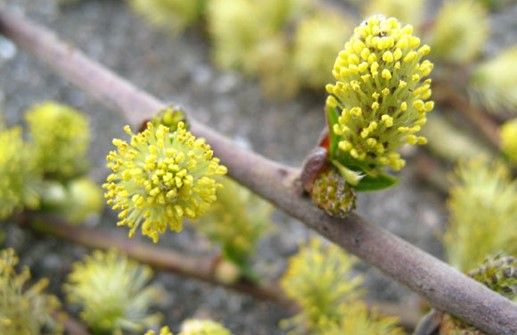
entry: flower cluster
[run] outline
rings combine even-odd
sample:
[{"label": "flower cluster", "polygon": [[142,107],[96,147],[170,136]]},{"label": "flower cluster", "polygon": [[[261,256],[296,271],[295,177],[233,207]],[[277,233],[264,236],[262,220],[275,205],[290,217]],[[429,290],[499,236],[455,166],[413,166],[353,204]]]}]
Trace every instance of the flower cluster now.
[{"label": "flower cluster", "polygon": [[504,164],[498,161],[489,163],[483,158],[462,163],[458,166],[449,195],[448,205],[450,212],[449,226],[444,237],[444,242],[448,256],[449,263],[464,271],[474,268],[488,255],[493,255],[503,251],[511,255],[517,255],[517,202],[517,183],[511,180],[510,173]]},{"label": "flower cluster", "polygon": [[0,130],[0,219],[7,218],[16,211],[24,207],[35,208],[39,205],[39,198],[38,191],[41,180],[41,173],[34,160],[32,147],[23,141],[20,127],[15,127],[10,129]]},{"label": "flower cluster", "polygon": [[24,268],[20,274],[16,272],[15,267],[18,263],[18,259],[13,249],[5,249],[0,252],[0,334],[5,335],[33,334],[32,335],[42,334],[54,335],[63,334],[62,326],[53,319],[50,315],[61,305],[56,297],[43,292],[48,284],[48,279],[43,279],[31,286],[27,286],[27,282],[31,276],[28,269]]},{"label": "flower cluster", "polygon": [[355,260],[335,245],[325,245],[318,239],[313,238],[308,245],[302,246],[298,253],[290,258],[288,268],[281,279],[281,285],[287,296],[297,302],[302,310],[300,314],[284,322],[284,327],[294,326],[296,329],[315,330],[323,320],[334,322],[340,320],[343,316],[341,306],[355,302],[362,296],[362,291],[359,287],[363,279],[359,276],[352,277],[351,273]]},{"label": "flower cluster", "polygon": [[74,263],[72,272],[68,276],[64,289],[69,302],[81,306],[82,310],[80,316],[95,332],[103,332],[121,335],[123,330],[134,331],[143,331],[144,327],[155,325],[161,318],[159,314],[149,314],[148,309],[160,301],[160,292],[152,286],[144,286],[152,277],[152,271],[150,267],[142,265],[113,250],[107,252],[95,251],[81,262]]},{"label": "flower cluster", "polygon": [[108,166],[114,172],[108,176],[107,181],[103,186],[106,190],[105,196],[114,210],[120,210],[118,225],[129,225],[131,238],[140,225],[142,233],[157,242],[160,234],[164,233],[168,226],[171,231],[181,231],[183,218],[195,219],[202,215],[216,199],[216,191],[221,185],[214,177],[218,175],[224,175],[228,170],[219,164],[219,160],[213,157],[213,152],[203,139],[197,139],[185,129],[184,122],[179,122],[177,131],[171,132],[168,127],[162,125],[154,126],[150,122],[142,133],[134,134],[128,126],[124,129],[131,137],[130,143],[116,138],[112,143],[119,149],[108,154]]},{"label": "flower cluster", "polygon": [[337,82],[326,86],[329,96],[327,100],[327,111],[331,114],[329,118],[332,142],[336,142],[336,148],[330,147],[331,158],[336,158],[347,167],[354,167],[368,174],[376,175],[385,165],[399,171],[405,164],[396,151],[402,144],[426,144],[426,138],[415,135],[426,122],[426,113],[433,110],[433,101],[425,101],[431,97],[430,79],[423,79],[431,73],[433,65],[430,61],[421,59],[431,51],[428,45],[420,46],[420,39],[412,34],[412,27],[408,25],[402,27],[396,19],[376,15],[367,19],[355,29],[354,34],[339,54],[333,69],[333,74]]},{"label": "flower cluster", "polygon": [[84,174],[87,168],[87,163],[86,154],[89,146],[90,138],[88,120],[79,112],[68,106],[53,102],[45,102],[32,107],[25,115],[31,137],[33,141],[35,149],[35,160],[45,174],[50,176],[54,179],[61,180],[68,180],[79,175]]},{"label": "flower cluster", "polygon": [[86,156],[90,138],[87,119],[79,112],[65,105],[53,102],[47,102],[31,107],[25,115],[28,125],[29,141],[24,141],[20,127],[4,128],[0,125],[0,219],[5,219],[17,211],[25,209],[56,212],[62,215],[71,222],[78,223],[95,216],[103,207],[102,200],[102,189],[84,176],[88,164]]},{"label": "flower cluster", "polygon": [[352,269],[356,261],[336,245],[323,245],[319,239],[312,239],[309,244],[302,247],[297,254],[290,258],[288,268],[281,280],[281,285],[288,297],[296,301],[301,308],[301,312],[292,318],[281,322],[281,327],[294,329],[288,334],[317,334],[322,335],[347,334],[376,335],[380,334],[391,335],[400,335],[404,333],[397,325],[397,317],[381,317],[374,311],[370,311],[360,298],[364,293],[360,286],[362,282],[362,276],[352,276]]}]

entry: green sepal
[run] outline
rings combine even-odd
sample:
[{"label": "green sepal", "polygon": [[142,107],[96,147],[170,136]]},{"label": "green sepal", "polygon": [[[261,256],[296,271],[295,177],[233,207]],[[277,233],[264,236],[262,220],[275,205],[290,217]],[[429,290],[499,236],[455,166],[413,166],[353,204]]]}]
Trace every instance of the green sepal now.
[{"label": "green sepal", "polygon": [[355,167],[345,167],[345,165],[340,162],[336,160],[329,160],[336,168],[345,181],[350,185],[354,187],[356,191],[361,192],[376,191],[386,189],[392,187],[398,183],[398,179],[390,175],[381,173],[374,175],[369,175],[363,172],[361,168]]},{"label": "green sepal", "polygon": [[327,119],[329,130],[329,154],[330,158],[335,158],[337,154],[338,145],[339,141],[338,136],[335,135],[333,130],[333,126],[338,123],[339,115],[335,108],[327,106],[326,109]]},{"label": "green sepal", "polygon": [[350,169],[346,167],[338,161],[330,159],[331,163],[336,167],[340,174],[346,182],[350,185],[355,187],[356,186],[360,183],[361,179],[365,176],[364,173]]},{"label": "green sepal", "polygon": [[399,180],[391,175],[385,174],[380,174],[373,176],[365,175],[361,180],[357,186],[355,186],[356,191],[361,192],[377,191],[389,188],[397,184]]}]

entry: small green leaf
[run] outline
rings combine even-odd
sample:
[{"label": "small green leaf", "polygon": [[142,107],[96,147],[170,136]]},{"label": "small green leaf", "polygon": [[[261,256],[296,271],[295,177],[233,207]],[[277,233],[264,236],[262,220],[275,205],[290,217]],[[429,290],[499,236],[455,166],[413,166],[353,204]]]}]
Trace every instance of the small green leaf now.
[{"label": "small green leaf", "polygon": [[365,176],[364,173],[350,169],[346,167],[342,164],[336,160],[330,160],[332,164],[336,167],[340,174],[348,184],[352,186],[356,186],[360,183],[361,179]]},{"label": "small green leaf", "polygon": [[392,187],[398,183],[398,179],[394,177],[387,174],[380,174],[376,176],[371,176],[367,175],[362,178],[358,185],[355,187],[356,191],[361,192],[376,191],[386,189]]}]

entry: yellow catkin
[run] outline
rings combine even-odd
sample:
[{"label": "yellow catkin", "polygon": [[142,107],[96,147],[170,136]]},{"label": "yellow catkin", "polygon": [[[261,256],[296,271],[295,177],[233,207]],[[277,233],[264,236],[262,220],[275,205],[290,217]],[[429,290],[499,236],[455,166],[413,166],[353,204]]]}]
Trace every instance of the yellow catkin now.
[{"label": "yellow catkin", "polygon": [[394,18],[389,18],[379,15],[368,17],[356,30],[337,57],[333,70],[336,83],[325,86],[328,93],[327,107],[337,110],[340,119],[332,127],[333,135],[338,137],[339,155],[343,154],[363,167],[366,173],[375,172],[386,166],[399,171],[404,165],[404,161],[396,151],[403,144],[423,144],[426,140],[415,135],[426,121],[426,113],[433,109],[433,103],[429,101],[431,80],[426,78],[434,67],[430,61],[422,59],[431,51],[427,45],[421,45],[419,38],[413,35],[413,28],[409,25],[403,26]]},{"label": "yellow catkin", "polygon": [[149,309],[160,301],[160,293],[154,286],[145,286],[152,278],[152,271],[150,267],[139,264],[114,250],[104,251],[97,250],[86,256],[84,260],[75,262],[64,286],[64,290],[68,301],[81,307],[80,317],[97,333],[105,333],[122,334],[122,330],[142,332],[146,327],[155,325],[161,320],[161,314],[149,314]]},{"label": "yellow catkin", "polygon": [[181,231],[183,218],[195,219],[202,215],[216,199],[216,190],[223,185],[214,178],[219,175],[225,175],[227,168],[219,164],[219,159],[213,157],[213,152],[203,139],[197,139],[185,129],[184,122],[179,122],[177,131],[171,132],[168,127],[161,125],[155,126],[149,122],[143,132],[134,134],[129,127],[124,128],[131,138],[129,143],[118,139],[112,141],[118,150],[110,152],[107,158],[109,167],[112,171],[103,187],[107,190],[105,196],[113,209],[120,211],[118,225],[122,226],[126,225],[130,228],[129,237],[133,236],[139,227],[143,235],[150,237],[155,243],[166,230]]}]

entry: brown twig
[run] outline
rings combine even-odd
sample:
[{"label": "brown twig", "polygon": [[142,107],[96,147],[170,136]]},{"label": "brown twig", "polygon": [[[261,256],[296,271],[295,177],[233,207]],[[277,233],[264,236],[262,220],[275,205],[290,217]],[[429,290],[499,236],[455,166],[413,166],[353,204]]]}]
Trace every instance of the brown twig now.
[{"label": "brown twig", "polygon": [[268,286],[261,286],[244,281],[228,284],[215,279],[213,265],[215,261],[213,257],[201,256],[195,256],[159,247],[152,244],[128,239],[126,235],[101,229],[82,226],[75,226],[60,222],[56,219],[41,221],[41,213],[37,217],[29,216],[24,223],[34,230],[50,234],[82,245],[91,248],[109,249],[114,248],[121,251],[130,257],[156,268],[193,278],[248,294],[256,298],[275,301],[292,307],[292,303],[285,298],[279,288],[272,285]]},{"label": "brown twig", "polygon": [[[517,334],[517,305],[464,275],[446,264],[379,227],[368,222],[356,214],[351,214],[344,219],[330,217],[318,209],[300,192],[296,181],[299,171],[268,160],[254,153],[248,152],[195,120],[191,120],[191,130],[195,135],[206,138],[220,159],[228,168],[232,177],[295,217],[303,221],[306,225],[379,269],[389,276],[426,298],[435,309],[448,312],[490,334],[506,335]],[[36,25],[17,15],[0,10],[0,32],[40,58],[45,60],[61,75],[95,96],[100,97],[102,102],[118,106],[131,122],[136,124],[164,107],[160,101],[134,87],[105,68],[95,63],[69,45],[62,42],[46,29]]]}]

